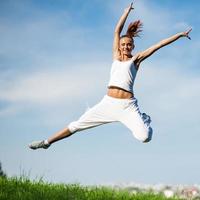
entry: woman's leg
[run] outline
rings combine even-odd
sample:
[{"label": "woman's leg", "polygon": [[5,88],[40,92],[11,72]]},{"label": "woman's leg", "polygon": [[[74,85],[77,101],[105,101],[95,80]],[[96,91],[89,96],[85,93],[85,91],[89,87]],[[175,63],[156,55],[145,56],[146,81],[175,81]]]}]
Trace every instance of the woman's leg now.
[{"label": "woman's leg", "polygon": [[51,144],[55,142],[63,139],[72,135],[73,133],[70,132],[69,128],[65,128],[60,131],[56,133],[49,138],[47,140],[49,144]]},{"label": "woman's leg", "polygon": [[128,107],[124,110],[122,115],[120,117],[120,122],[121,122],[131,130],[135,138],[145,143],[150,141],[152,137],[153,131],[150,125],[151,120],[149,116],[144,113],[141,113],[137,104],[137,100],[134,98],[129,101],[129,103]]},{"label": "woman's leg", "polygon": [[92,108],[87,111],[76,121],[70,123],[67,128],[64,129],[58,132],[46,140],[40,141],[36,141],[32,142],[29,146],[31,149],[35,149],[42,148],[46,149],[53,143],[60,140],[70,136],[76,132],[95,127],[104,124],[116,121],[113,117],[113,110],[111,109],[112,105],[112,102],[108,101],[106,97],[103,100]]}]

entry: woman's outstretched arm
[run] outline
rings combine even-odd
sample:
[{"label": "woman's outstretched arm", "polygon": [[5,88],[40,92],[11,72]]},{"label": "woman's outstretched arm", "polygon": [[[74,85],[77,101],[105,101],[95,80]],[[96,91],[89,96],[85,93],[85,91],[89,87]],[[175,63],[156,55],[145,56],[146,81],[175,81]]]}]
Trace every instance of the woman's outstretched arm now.
[{"label": "woman's outstretched arm", "polygon": [[123,28],[126,20],[131,10],[135,8],[133,8],[133,3],[131,3],[130,6],[125,9],[124,12],[120,18],[115,28],[114,34],[113,49],[113,59],[117,59],[119,56],[119,45],[120,35]]},{"label": "woman's outstretched arm", "polygon": [[187,37],[188,39],[192,39],[189,37],[189,33],[190,33],[192,29],[189,30],[185,32],[178,33],[166,39],[165,39],[154,45],[142,52],[139,52],[137,55],[137,63],[139,64],[144,60],[150,56],[159,49],[173,42],[182,37]]}]

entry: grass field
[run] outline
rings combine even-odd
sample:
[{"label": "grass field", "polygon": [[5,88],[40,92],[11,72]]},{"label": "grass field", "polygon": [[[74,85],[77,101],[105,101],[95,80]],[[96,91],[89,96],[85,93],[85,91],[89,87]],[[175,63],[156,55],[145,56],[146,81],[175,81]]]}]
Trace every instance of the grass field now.
[{"label": "grass field", "polygon": [[164,200],[166,199],[171,200],[176,198],[166,198],[162,195],[157,195],[149,193],[144,193],[132,194],[125,190],[115,190],[108,187],[100,187],[82,186],[78,184],[58,184],[46,183],[41,180],[31,181],[27,178],[22,177],[20,178],[13,177],[13,178],[0,178],[0,200]]}]

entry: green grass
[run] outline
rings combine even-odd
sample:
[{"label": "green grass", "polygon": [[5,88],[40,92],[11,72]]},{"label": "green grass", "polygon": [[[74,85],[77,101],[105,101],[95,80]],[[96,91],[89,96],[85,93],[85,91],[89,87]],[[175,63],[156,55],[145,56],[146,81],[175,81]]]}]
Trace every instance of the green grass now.
[{"label": "green grass", "polygon": [[[17,178],[16,177],[10,178],[0,178],[0,200],[163,200],[167,199],[162,195],[157,195],[149,193],[144,193],[132,194],[125,190],[115,190],[108,187],[91,187],[82,186],[78,184],[58,184],[46,183],[41,180],[32,181],[25,177]],[[169,200],[173,200],[173,198],[167,198]]]}]

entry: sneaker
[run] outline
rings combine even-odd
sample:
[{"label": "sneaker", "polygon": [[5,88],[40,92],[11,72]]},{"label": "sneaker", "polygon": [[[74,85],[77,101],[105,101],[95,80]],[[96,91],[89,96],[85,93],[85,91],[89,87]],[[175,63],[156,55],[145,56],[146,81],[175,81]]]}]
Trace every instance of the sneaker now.
[{"label": "sneaker", "polygon": [[30,144],[29,143],[29,148],[33,149],[34,150],[38,149],[39,148],[47,149],[50,145],[51,144],[45,144],[45,143],[44,139],[43,141],[35,141]]}]

